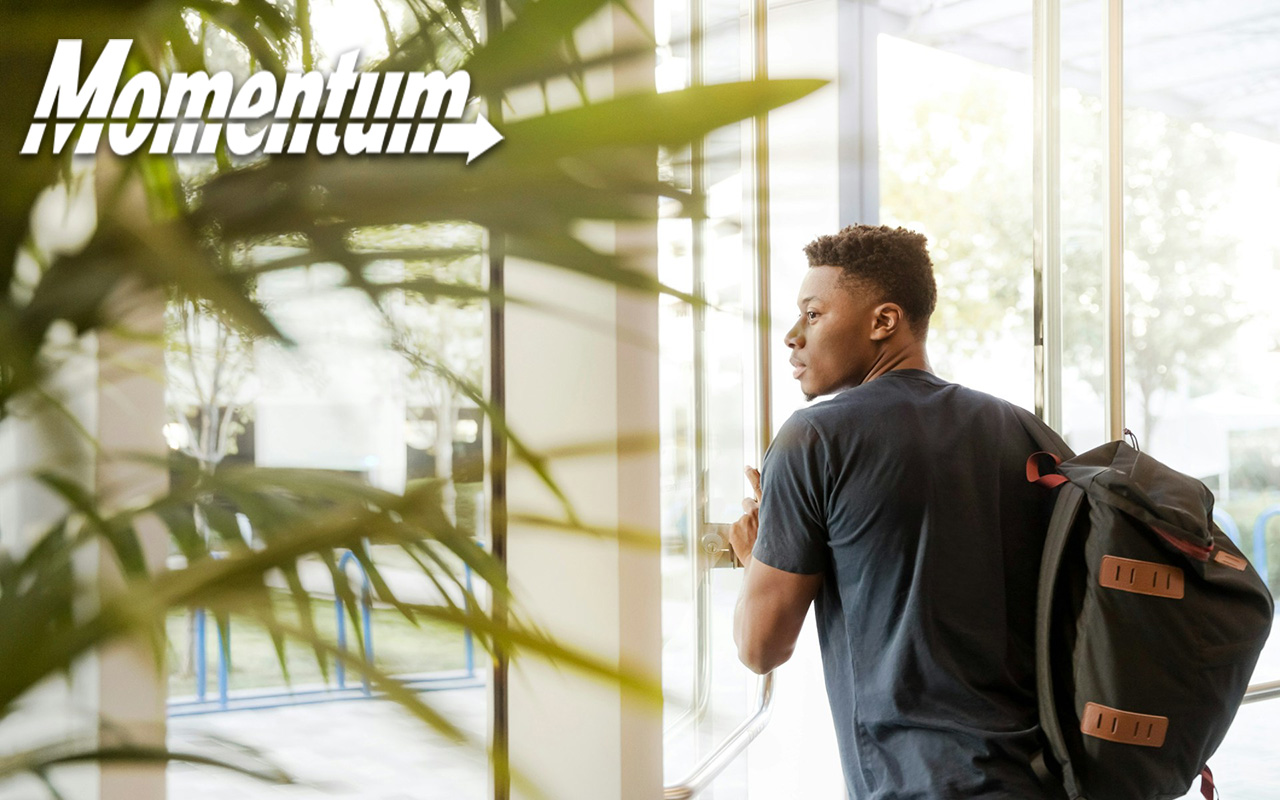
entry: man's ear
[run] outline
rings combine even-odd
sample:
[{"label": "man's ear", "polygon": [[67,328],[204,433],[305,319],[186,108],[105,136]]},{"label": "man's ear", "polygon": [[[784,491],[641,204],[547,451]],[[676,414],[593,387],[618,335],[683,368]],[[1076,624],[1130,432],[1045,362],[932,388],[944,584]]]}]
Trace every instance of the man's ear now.
[{"label": "man's ear", "polygon": [[873,309],[871,337],[873,341],[890,339],[901,327],[906,327],[905,316],[900,306],[894,303],[883,303]]}]

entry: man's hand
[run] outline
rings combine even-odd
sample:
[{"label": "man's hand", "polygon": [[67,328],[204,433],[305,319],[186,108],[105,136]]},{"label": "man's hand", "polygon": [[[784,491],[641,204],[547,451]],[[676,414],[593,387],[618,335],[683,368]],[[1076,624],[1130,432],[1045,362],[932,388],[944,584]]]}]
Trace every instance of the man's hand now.
[{"label": "man's hand", "polygon": [[758,534],[759,503],[761,498],[760,473],[755,468],[748,466],[744,471],[753,488],[754,496],[742,500],[743,515],[730,526],[728,533],[729,543],[739,563],[744,565],[748,563]]},{"label": "man's hand", "polygon": [[757,470],[747,466],[746,473],[754,491],[754,497],[743,500],[744,515],[729,528],[728,535],[731,547],[744,568],[742,589],[735,609],[734,624],[734,638],[741,661],[756,673],[765,674],[786,661],[791,655],[808,610],[823,580],[823,573],[801,574],[787,572],[754,560],[752,554],[758,531],[758,518],[761,495],[760,475]]}]

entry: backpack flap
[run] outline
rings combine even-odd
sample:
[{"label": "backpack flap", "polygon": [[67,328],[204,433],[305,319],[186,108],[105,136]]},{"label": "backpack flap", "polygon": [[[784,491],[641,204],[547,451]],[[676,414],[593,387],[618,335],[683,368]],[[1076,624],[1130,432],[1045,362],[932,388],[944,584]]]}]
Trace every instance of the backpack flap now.
[{"label": "backpack flap", "polygon": [[1199,564],[1204,565],[1214,547],[1212,513],[1213,495],[1202,482],[1178,472],[1136,450],[1123,441],[1116,441],[1090,451],[1061,466],[1060,472],[1098,501],[1118,509],[1143,522],[1169,546]]},{"label": "backpack flap", "polygon": [[1274,606],[1269,591],[1245,557],[1212,522],[1212,495],[1201,482],[1175,471],[1121,442],[1113,442],[1061,463],[1059,470],[1077,491],[1059,491],[1058,507],[1084,500],[1068,532],[1052,527],[1042,568],[1038,632],[1038,675],[1043,658],[1059,730],[1049,733],[1053,720],[1041,715],[1056,758],[1065,750],[1064,770],[1070,795],[1111,800],[1181,798],[1226,734],[1270,629]]}]

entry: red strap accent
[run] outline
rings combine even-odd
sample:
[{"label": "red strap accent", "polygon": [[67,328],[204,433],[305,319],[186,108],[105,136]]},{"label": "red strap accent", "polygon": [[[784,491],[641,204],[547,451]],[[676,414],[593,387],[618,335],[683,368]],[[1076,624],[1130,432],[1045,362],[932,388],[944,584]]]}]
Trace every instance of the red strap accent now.
[{"label": "red strap accent", "polygon": [[1026,465],[1027,481],[1043,486],[1054,488],[1068,481],[1066,477],[1051,470],[1047,472],[1042,472],[1039,457],[1046,456],[1052,459],[1054,468],[1061,463],[1061,459],[1054,454],[1044,451],[1039,451],[1032,454],[1028,459]]},{"label": "red strap accent", "polygon": [[1201,793],[1205,800],[1214,800],[1215,787],[1211,770],[1206,764],[1200,773],[1201,781]]},{"label": "red strap accent", "polygon": [[1158,535],[1172,546],[1189,556],[1200,561],[1207,561],[1212,553],[1213,549],[1212,545],[1208,546],[1199,546],[1184,541],[1180,538],[1158,527],[1152,526],[1152,528]]}]

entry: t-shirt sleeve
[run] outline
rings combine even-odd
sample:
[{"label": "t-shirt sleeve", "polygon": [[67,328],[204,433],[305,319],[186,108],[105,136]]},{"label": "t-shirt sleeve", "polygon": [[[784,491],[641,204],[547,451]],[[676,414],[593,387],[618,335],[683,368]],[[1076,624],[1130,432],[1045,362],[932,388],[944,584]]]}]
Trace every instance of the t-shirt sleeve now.
[{"label": "t-shirt sleeve", "polygon": [[812,423],[794,413],[783,425],[766,454],[761,474],[762,486],[758,534],[752,557],[772,567],[792,573],[809,574],[823,572],[828,564],[829,554],[825,507],[826,450]]}]

